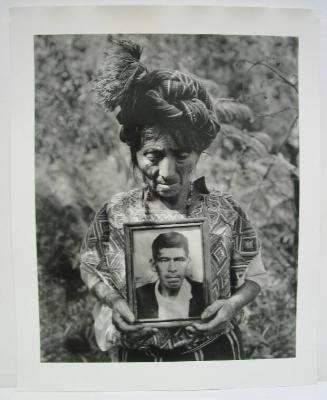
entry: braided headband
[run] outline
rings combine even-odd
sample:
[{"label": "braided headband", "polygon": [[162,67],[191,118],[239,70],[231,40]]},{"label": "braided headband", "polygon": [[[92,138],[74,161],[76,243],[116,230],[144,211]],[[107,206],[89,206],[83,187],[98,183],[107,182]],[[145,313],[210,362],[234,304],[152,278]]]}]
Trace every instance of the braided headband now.
[{"label": "braided headband", "polygon": [[208,147],[219,131],[220,126],[207,91],[196,79],[184,73],[177,71],[156,70],[149,72],[145,66],[140,62],[141,50],[138,45],[129,41],[113,42],[113,49],[108,55],[102,72],[97,81],[97,88],[106,109],[113,111],[119,105],[120,111],[117,115],[117,119],[122,125],[120,136],[121,140],[131,145],[135,134],[135,128],[153,124],[164,124],[179,130],[196,132],[197,147],[202,150]]}]

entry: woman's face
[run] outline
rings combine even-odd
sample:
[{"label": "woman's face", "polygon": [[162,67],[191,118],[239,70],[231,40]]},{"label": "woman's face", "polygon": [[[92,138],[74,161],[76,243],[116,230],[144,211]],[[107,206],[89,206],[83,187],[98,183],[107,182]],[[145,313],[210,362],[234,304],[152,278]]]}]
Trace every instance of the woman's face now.
[{"label": "woman's face", "polygon": [[136,156],[138,167],[152,189],[158,196],[166,199],[166,200],[178,198],[180,194],[184,192],[184,189],[188,188],[192,171],[194,170],[199,158],[199,154],[192,150],[177,145],[173,138],[168,134],[158,133],[156,134],[144,135],[141,148],[137,151]]}]

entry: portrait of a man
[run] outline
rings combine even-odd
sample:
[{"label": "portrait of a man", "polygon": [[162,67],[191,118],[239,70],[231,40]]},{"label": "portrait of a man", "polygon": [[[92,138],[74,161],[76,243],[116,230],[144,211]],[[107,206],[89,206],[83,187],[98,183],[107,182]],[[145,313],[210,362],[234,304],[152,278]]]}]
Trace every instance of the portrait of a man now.
[{"label": "portrait of a man", "polygon": [[137,314],[138,319],[155,319],[166,320],[183,319],[191,317],[200,317],[205,306],[202,282],[196,282],[191,279],[191,261],[188,240],[182,233],[173,231],[159,234],[154,240],[152,244],[152,258],[150,261],[151,266],[158,276],[157,280],[136,288]]}]

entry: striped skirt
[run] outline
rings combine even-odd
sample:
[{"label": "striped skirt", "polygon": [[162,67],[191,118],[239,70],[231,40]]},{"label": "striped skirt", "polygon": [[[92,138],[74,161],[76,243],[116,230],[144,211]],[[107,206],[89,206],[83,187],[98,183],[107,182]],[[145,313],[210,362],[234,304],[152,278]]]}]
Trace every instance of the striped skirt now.
[{"label": "striped skirt", "polygon": [[239,328],[237,326],[235,329],[227,334],[223,334],[213,341],[206,345],[197,348],[190,351],[184,348],[180,348],[172,350],[163,350],[154,348],[144,351],[133,350],[121,348],[119,351],[119,362],[163,362],[186,361],[202,361],[225,360],[239,360],[243,358],[243,351],[241,335]]}]

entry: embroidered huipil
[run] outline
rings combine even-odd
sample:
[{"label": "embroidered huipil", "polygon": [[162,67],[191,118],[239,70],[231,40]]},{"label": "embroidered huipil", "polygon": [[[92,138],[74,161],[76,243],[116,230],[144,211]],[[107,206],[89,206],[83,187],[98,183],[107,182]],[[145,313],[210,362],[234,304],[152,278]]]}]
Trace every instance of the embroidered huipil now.
[{"label": "embroidered huipil", "polygon": [[[198,186],[198,193],[189,210],[189,218],[207,217],[208,222],[211,260],[211,290],[212,300],[228,298],[241,286],[245,279],[255,281],[261,288],[266,284],[266,273],[262,263],[258,239],[254,229],[243,211],[230,195],[222,193],[214,189],[209,192],[202,181]],[[123,225],[128,222],[153,221],[161,222],[188,219],[186,215],[169,209],[146,214],[143,201],[144,189],[137,189],[124,193],[117,194],[99,210],[90,226],[83,243],[81,251],[81,276],[90,290],[98,281],[103,281],[111,290],[116,291],[126,298],[125,257],[124,250],[124,232]],[[168,350],[182,346],[190,350],[213,340],[216,336],[204,338],[194,338],[183,328],[160,328],[158,332],[144,340],[130,342],[124,335],[116,331],[111,319],[112,311],[106,304],[97,303],[93,312],[95,322],[95,332],[98,345],[102,350],[106,350],[113,346],[118,345],[128,348],[146,349],[152,347]]]}]

